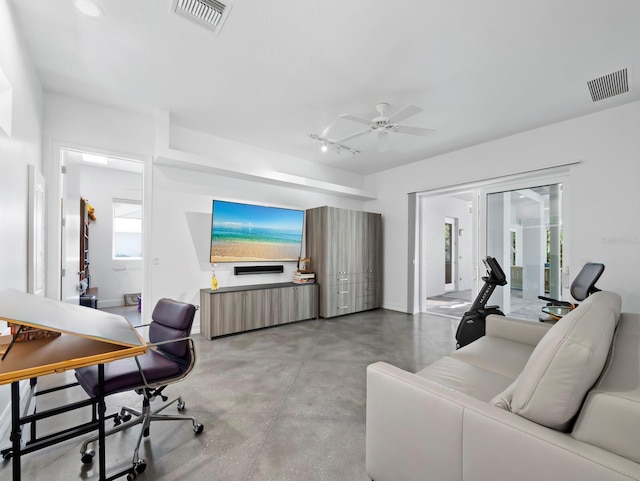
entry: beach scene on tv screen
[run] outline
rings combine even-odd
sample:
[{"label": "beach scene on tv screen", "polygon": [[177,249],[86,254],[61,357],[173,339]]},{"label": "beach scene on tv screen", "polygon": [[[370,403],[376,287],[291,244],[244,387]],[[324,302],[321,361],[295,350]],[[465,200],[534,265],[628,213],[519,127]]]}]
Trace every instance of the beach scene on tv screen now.
[{"label": "beach scene on tv screen", "polygon": [[221,201],[213,201],[211,240],[211,262],[293,261],[297,260],[300,254],[304,216],[304,211]]}]

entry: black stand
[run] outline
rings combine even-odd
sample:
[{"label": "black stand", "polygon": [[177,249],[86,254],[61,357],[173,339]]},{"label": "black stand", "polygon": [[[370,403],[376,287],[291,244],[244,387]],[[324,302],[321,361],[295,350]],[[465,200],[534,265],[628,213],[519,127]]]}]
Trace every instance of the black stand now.
[{"label": "black stand", "polygon": [[21,333],[23,329],[24,326],[20,325],[19,328],[15,334],[14,334],[10,343],[7,347],[0,360],[1,361],[3,361],[15,343],[18,337]]},{"label": "black stand", "polygon": [[[23,416],[20,415],[20,390],[18,381],[11,383],[11,414],[12,418],[11,439],[11,448],[7,448],[0,451],[3,458],[12,458],[12,481],[21,481],[21,459],[23,455],[42,449],[67,440],[98,430],[99,462],[99,481],[110,481],[131,472],[131,467],[106,478],[105,425],[106,420],[116,415],[105,416],[106,410],[104,391],[104,364],[98,364],[99,392],[96,397],[39,412],[35,408],[33,414],[28,414],[30,402],[33,397],[42,395],[72,387],[78,386],[78,382],[37,392],[37,378],[30,379],[30,389],[29,400]],[[43,419],[88,406],[92,406],[92,418],[89,422],[40,437],[37,434],[37,421]],[[22,426],[30,424],[30,440],[22,446]]]},{"label": "black stand", "polygon": [[476,340],[485,335],[485,324],[486,316],[491,314],[504,315],[504,313],[499,310],[499,306],[485,306],[497,286],[503,286],[507,284],[506,277],[502,269],[496,259],[492,257],[486,257],[483,261],[487,270],[487,275],[481,278],[485,283],[478,294],[469,311],[465,312],[461,320],[456,333],[457,349],[466,345]]}]

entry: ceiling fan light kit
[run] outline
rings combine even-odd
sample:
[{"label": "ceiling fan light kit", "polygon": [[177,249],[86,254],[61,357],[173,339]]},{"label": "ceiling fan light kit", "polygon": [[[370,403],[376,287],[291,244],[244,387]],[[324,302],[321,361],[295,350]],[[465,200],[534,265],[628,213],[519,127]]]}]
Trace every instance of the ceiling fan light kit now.
[{"label": "ceiling fan light kit", "polygon": [[309,134],[309,137],[319,142],[321,151],[326,152],[330,146],[335,147],[338,153],[342,150],[350,151],[353,157],[358,151],[343,144],[355,138],[366,134],[375,133],[378,140],[378,148],[381,153],[390,150],[390,146],[389,133],[398,133],[425,137],[433,134],[435,130],[426,128],[400,125],[399,123],[408,118],[419,113],[422,109],[414,105],[409,105],[401,109],[390,116],[386,116],[389,110],[389,104],[385,102],[377,103],[375,108],[379,115],[370,120],[349,114],[340,115],[339,118],[366,125],[365,129],[354,133],[342,138],[332,141],[325,137],[314,134]]},{"label": "ceiling fan light kit", "polygon": [[320,136],[316,134],[309,134],[309,137],[314,140],[319,144],[319,149],[325,154],[329,149],[329,147],[335,149],[336,153],[339,154],[343,151],[350,152],[353,158],[355,155],[360,153],[360,151],[335,141],[332,141],[327,138]]}]

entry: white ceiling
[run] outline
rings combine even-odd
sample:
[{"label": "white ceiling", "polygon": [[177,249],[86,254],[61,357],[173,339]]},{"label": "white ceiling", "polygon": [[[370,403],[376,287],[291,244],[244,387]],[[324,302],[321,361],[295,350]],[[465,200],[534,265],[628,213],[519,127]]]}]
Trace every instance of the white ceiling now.
[{"label": "white ceiling", "polygon": [[[640,99],[640,90],[634,76],[640,67],[640,3],[636,0],[328,0],[231,0],[232,8],[219,36],[170,11],[172,0],[96,0],[106,15],[96,19],[81,15],[73,6],[73,0],[10,0],[45,90],[138,112],[152,112],[158,108],[170,111],[174,124],[362,174],[376,172],[497,138]],[[393,133],[391,151],[380,153],[373,133],[353,140],[347,144],[363,152],[353,158],[347,152],[321,154],[307,134],[320,134],[330,125],[327,136],[334,140],[358,131],[364,126],[337,117],[344,113],[372,119],[376,102],[390,102],[390,113],[412,103],[424,110],[402,123],[438,130],[428,139]],[[593,103],[585,82],[625,67],[631,68],[631,92]]]}]

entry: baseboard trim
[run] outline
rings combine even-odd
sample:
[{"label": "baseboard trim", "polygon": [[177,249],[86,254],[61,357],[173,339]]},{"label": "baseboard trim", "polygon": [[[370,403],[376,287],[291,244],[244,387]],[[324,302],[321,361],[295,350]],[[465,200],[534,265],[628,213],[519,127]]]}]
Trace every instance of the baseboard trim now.
[{"label": "baseboard trim", "polygon": [[402,305],[390,303],[385,303],[383,302],[382,308],[395,311],[404,313],[408,313],[406,305]]},{"label": "baseboard trim", "polygon": [[124,300],[122,299],[110,300],[105,300],[98,298],[98,308],[106,308],[117,307],[121,307],[125,306]]}]

